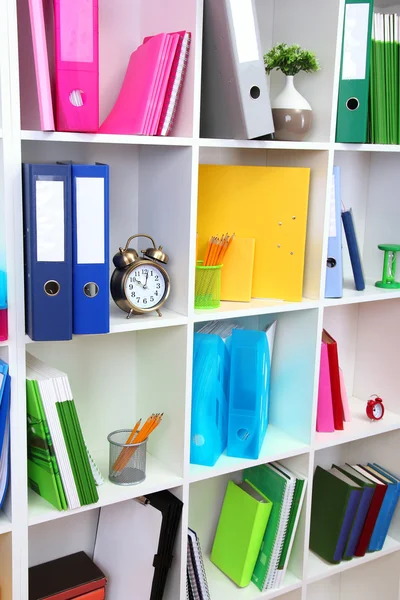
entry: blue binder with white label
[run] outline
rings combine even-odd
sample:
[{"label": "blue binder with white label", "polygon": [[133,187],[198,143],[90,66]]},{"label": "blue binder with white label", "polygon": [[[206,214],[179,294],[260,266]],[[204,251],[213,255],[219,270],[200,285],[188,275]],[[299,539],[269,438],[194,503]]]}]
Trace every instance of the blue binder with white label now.
[{"label": "blue binder with white label", "polygon": [[72,338],[72,243],[71,200],[71,166],[52,164],[23,164],[23,196],[24,218],[26,332],[33,341],[68,340]]},{"label": "blue binder with white label", "polygon": [[342,249],[341,203],[340,172],[340,168],[335,166],[333,170],[333,176],[330,206],[330,216],[326,275],[325,298],[341,298],[343,294],[343,272]]}]

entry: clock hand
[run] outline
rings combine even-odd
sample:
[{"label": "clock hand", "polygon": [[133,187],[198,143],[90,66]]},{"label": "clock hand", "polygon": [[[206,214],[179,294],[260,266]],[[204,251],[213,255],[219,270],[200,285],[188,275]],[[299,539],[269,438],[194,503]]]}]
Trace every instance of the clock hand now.
[{"label": "clock hand", "polygon": [[146,280],[144,286],[143,284],[143,289],[148,289],[147,284],[149,274],[147,271],[146,276]]}]

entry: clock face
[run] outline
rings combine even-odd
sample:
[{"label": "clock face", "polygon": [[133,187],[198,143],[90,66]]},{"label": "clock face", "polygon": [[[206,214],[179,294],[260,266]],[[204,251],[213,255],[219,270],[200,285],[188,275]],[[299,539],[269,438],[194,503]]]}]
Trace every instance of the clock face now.
[{"label": "clock face", "polygon": [[381,403],[376,403],[373,408],[373,415],[375,419],[380,419],[382,416],[383,412],[383,408]]},{"label": "clock face", "polygon": [[166,291],[166,283],[163,275],[159,268],[154,263],[149,263],[148,265],[142,264],[130,272],[125,281],[125,295],[130,304],[135,308],[143,310],[147,310],[155,308],[163,299]]}]

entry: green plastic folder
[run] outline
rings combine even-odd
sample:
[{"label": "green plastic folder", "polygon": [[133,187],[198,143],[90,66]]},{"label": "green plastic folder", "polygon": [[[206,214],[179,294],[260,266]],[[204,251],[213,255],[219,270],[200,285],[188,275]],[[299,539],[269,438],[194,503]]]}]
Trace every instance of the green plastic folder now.
[{"label": "green plastic folder", "polygon": [[45,415],[39,390],[36,381],[26,380],[27,404],[28,432],[28,479],[29,487],[58,509],[63,510],[67,509],[67,505],[64,490],[59,472],[57,460],[54,452],[52,440]]},{"label": "green plastic folder", "polygon": [[[211,554],[211,561],[240,587],[245,587],[250,583],[272,507],[272,504],[268,498],[261,494],[250,485],[244,489],[233,482],[229,481],[226,491]],[[254,492],[249,493],[247,489]]]},{"label": "green plastic folder", "polygon": [[339,91],[337,117],[336,141],[344,143],[365,143],[367,138],[369,90],[370,66],[371,34],[373,15],[373,0],[346,0],[345,11]]},{"label": "green plastic folder", "polygon": [[252,468],[244,470],[244,479],[252,484],[257,490],[270,499],[273,505],[267,527],[262,542],[259,555],[253,573],[252,580],[262,592],[268,572],[274,545],[278,532],[286,487],[288,480],[267,465],[260,465]]}]

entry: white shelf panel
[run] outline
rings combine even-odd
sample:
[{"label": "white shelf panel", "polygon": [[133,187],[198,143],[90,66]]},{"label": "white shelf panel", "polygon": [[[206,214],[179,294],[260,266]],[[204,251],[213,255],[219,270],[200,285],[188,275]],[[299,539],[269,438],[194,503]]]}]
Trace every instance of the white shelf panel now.
[{"label": "white shelf panel", "polygon": [[343,296],[342,298],[328,298],[324,299],[324,307],[345,305],[359,303],[396,299],[400,298],[400,290],[390,290],[377,288],[374,284],[367,283],[364,291],[356,291],[354,288],[354,282],[344,281]]},{"label": "white shelf panel", "polygon": [[251,583],[245,588],[240,588],[212,563],[208,557],[204,557],[204,562],[211,598],[228,600],[264,600],[278,597],[289,592],[300,588],[302,584],[301,580],[296,577],[292,572],[287,571],[284,580],[283,585],[279,588],[262,592],[257,588],[255,584]]},{"label": "white shelf panel", "polygon": [[99,500],[97,503],[81,507],[75,510],[59,511],[40,496],[29,489],[28,500],[28,521],[29,525],[34,525],[57,519],[131,499],[150,493],[179,486],[183,484],[183,479],[174,473],[151,455],[147,453],[147,475],[145,481],[137,485],[129,486],[119,486],[108,481],[108,453],[93,453],[93,457],[104,478],[104,484],[98,488]]},{"label": "white shelf panel", "polygon": [[5,340],[7,341],[0,341],[0,347],[7,347],[9,344],[9,340]]},{"label": "white shelf panel", "polygon": [[[163,328],[184,325],[188,323],[188,318],[171,310],[162,308],[162,318],[153,312],[146,315],[133,316],[129,319],[126,318],[126,314],[113,304],[110,309],[110,334],[93,334],[96,335],[108,335],[112,334]],[[36,343],[41,343],[33,341],[30,337],[26,335],[25,340],[27,344]]]},{"label": "white shelf panel", "polygon": [[299,142],[248,140],[224,139],[200,138],[199,143],[200,147],[210,148],[214,148],[261,149],[303,150],[314,151],[329,150],[330,146],[329,142]]},{"label": "white shelf panel", "polygon": [[335,143],[334,146],[335,150],[343,151],[366,152],[386,152],[393,153],[400,152],[400,145],[382,144],[355,144],[339,143]]},{"label": "white shelf panel", "polygon": [[264,442],[258,459],[247,459],[230,457],[225,454],[221,456],[213,467],[190,464],[190,481],[194,482],[203,480],[229,473],[240,471],[246,468],[273,461],[280,460],[293,456],[303,454],[309,451],[309,446],[293,437],[282,430],[270,424],[268,427]]},{"label": "white shelf panel", "polygon": [[161,136],[140,136],[136,135],[106,134],[74,133],[68,132],[50,132],[21,130],[21,140],[64,142],[78,142],[91,143],[110,144],[133,145],[175,146],[192,146],[192,138]]},{"label": "white shelf panel", "polygon": [[12,528],[12,525],[8,518],[3,511],[0,510],[0,535],[6,533],[11,532]]},{"label": "white shelf panel", "polygon": [[317,581],[330,577],[339,573],[358,566],[375,560],[392,553],[400,550],[400,543],[389,536],[387,536],[383,549],[380,551],[369,553],[362,557],[356,557],[349,561],[342,561],[340,564],[334,565],[328,563],[310,551],[308,559],[308,574],[307,583],[311,583]]},{"label": "white shelf panel", "polygon": [[366,414],[366,401],[351,397],[349,399],[352,421],[344,424],[344,430],[330,433],[317,433],[315,440],[315,449],[318,450],[376,435],[395,430],[400,428],[400,415],[386,410],[384,416],[381,421],[373,421],[369,420]]},{"label": "white shelf panel", "polygon": [[273,299],[253,299],[249,302],[232,302],[222,301],[220,307],[216,309],[206,310],[201,310],[195,309],[194,314],[194,322],[203,322],[213,320],[229,319],[250,316],[254,316],[266,314],[272,314],[318,308],[319,304],[318,300],[311,300],[304,297],[302,302],[286,302]]}]

